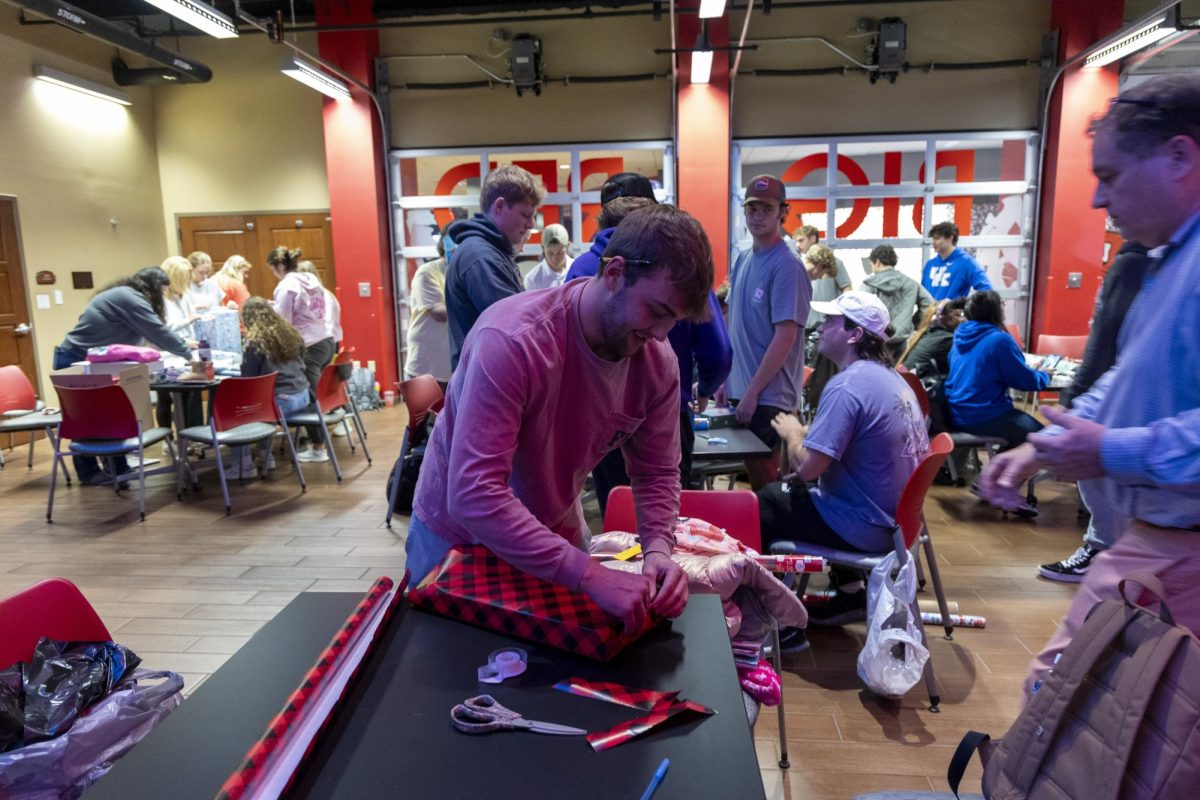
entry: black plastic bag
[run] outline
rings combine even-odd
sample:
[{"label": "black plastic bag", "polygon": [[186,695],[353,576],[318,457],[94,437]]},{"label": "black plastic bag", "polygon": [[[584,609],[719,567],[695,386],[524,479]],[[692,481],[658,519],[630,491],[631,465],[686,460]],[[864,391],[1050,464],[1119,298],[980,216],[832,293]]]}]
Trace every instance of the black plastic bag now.
[{"label": "black plastic bag", "polygon": [[56,737],[68,730],[83,710],[108,695],[119,681],[141,663],[141,659],[129,649],[112,642],[64,642],[42,637],[29,663],[21,663],[0,673],[0,682],[7,688],[0,688],[0,730],[7,734],[15,721],[13,698],[6,696],[14,694],[11,676],[5,678],[11,669],[20,673],[19,691],[14,698],[21,710],[21,737],[14,742],[0,734],[0,752],[19,746]]}]

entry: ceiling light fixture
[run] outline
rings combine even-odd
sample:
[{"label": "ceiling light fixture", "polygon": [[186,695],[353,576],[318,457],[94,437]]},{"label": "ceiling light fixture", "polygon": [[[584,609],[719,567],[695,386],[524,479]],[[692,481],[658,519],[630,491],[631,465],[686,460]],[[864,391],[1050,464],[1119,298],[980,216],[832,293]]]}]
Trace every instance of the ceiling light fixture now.
[{"label": "ceiling light fixture", "polygon": [[725,8],[725,0],[701,0],[698,17],[702,19],[718,18],[723,16]]},{"label": "ceiling light fixture", "polygon": [[710,80],[713,57],[713,49],[707,34],[707,22],[702,22],[700,31],[691,55],[690,81],[694,84],[707,84]]},{"label": "ceiling light fixture", "polygon": [[1084,63],[1088,67],[1101,67],[1118,60],[1127,55],[1149,46],[1175,33],[1177,27],[1167,23],[1167,16],[1162,16],[1134,30],[1087,56]]},{"label": "ceiling light fixture", "polygon": [[145,0],[151,5],[199,30],[216,38],[234,38],[238,36],[237,28],[233,21],[207,4],[193,0]]},{"label": "ceiling light fixture", "polygon": [[130,96],[126,93],[120,90],[66,73],[53,68],[34,64],[33,69],[33,75],[39,80],[117,104],[128,106],[133,105]]},{"label": "ceiling light fixture", "polygon": [[322,93],[331,98],[339,101],[350,98],[350,92],[348,86],[340,80],[330,76],[298,57],[291,56],[285,59],[281,69],[284,74]]}]

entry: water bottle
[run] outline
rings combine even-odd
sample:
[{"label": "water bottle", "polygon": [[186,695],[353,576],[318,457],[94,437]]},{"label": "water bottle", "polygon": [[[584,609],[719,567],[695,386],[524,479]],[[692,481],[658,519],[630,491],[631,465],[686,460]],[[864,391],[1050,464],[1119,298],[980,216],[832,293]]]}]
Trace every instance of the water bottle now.
[{"label": "water bottle", "polygon": [[210,362],[212,359],[211,347],[206,339],[200,339],[198,343],[198,360],[204,362]]}]

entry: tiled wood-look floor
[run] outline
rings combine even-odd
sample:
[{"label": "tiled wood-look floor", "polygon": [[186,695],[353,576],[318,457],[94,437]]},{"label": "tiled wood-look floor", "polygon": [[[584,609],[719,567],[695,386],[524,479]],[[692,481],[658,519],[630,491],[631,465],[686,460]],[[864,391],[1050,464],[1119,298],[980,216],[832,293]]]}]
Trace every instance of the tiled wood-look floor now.
[{"label": "tiled wood-look floor", "polygon": [[[23,448],[4,453],[8,464],[0,473],[0,594],[8,594],[46,576],[62,575],[75,581],[94,604],[117,640],[133,648],[150,666],[182,672],[191,692],[300,591],[365,590],[377,574],[402,574],[405,517],[391,531],[383,526],[383,485],[401,439],[404,417],[400,408],[366,414],[375,466],[348,452],[344,438],[336,440],[346,478],[338,486],[328,465],[306,465],[310,491],[303,496],[286,464],[266,480],[231,486],[235,513],[226,518],[215,474],[202,476],[202,493],[177,502],[171,482],[155,478],[147,492],[147,521],[138,523],[135,499],[99,487],[59,487],[54,524],[44,522],[49,460],[43,441],[33,470],[25,470]],[[878,789],[945,789],[945,769],[961,734],[971,727],[1001,734],[1018,712],[1021,681],[1032,652],[1050,635],[1074,589],[1035,578],[1036,564],[1068,555],[1080,543],[1074,489],[1057,483],[1041,488],[1042,514],[1036,521],[1005,520],[961,489],[934,487],[926,508],[948,596],[959,603],[963,613],[986,615],[986,630],[957,630],[951,643],[933,632],[932,651],[942,689],[942,713],[929,714],[923,688],[914,689],[900,704],[881,700],[863,689],[855,673],[855,659],[865,631],[862,623],[842,629],[809,629],[813,649],[787,659],[785,679],[791,770],[779,770],[776,717],[766,709],[754,733],[767,797],[831,800]],[[978,792],[978,767],[972,767],[967,789]]]}]

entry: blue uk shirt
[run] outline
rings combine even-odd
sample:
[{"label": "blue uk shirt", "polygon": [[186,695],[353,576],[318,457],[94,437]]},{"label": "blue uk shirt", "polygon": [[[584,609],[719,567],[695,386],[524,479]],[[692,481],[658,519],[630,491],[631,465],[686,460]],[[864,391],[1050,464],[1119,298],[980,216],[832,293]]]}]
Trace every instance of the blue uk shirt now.
[{"label": "blue uk shirt", "polygon": [[922,285],[933,297],[935,301],[966,296],[972,291],[988,290],[993,288],[983,269],[973,257],[957,246],[947,259],[936,255],[925,264],[922,276]]}]

